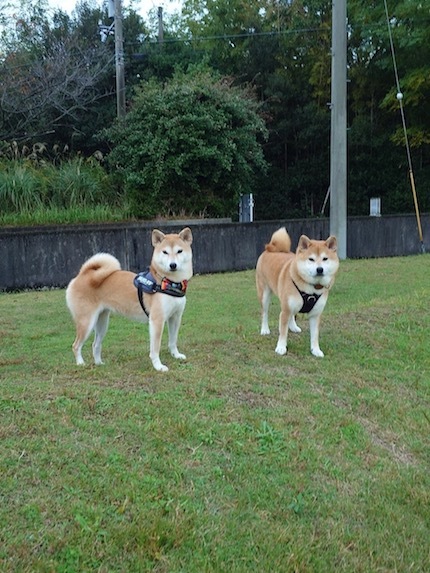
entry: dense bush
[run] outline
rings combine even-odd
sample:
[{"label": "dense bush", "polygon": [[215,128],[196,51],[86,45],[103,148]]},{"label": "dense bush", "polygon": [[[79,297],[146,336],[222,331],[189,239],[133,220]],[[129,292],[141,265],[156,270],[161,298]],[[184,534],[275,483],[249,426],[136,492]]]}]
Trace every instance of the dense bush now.
[{"label": "dense bush", "polygon": [[147,218],[181,212],[217,216],[236,215],[239,194],[253,192],[257,175],[264,171],[266,166],[261,145],[266,133],[264,122],[257,112],[257,105],[250,92],[232,86],[231,83],[208,72],[197,69],[187,73],[177,72],[170,82],[164,83],[153,80],[142,83],[137,90],[125,122],[120,122],[104,133],[114,146],[107,160],[112,170],[119,171],[123,179],[125,191],[134,215]]}]

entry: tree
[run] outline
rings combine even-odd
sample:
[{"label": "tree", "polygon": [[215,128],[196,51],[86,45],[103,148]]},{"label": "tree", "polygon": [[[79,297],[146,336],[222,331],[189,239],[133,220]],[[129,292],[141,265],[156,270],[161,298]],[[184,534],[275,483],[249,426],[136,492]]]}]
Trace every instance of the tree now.
[{"label": "tree", "polygon": [[101,78],[106,76],[111,66],[111,57],[104,47],[82,50],[70,41],[53,42],[49,50],[45,52],[43,58],[33,58],[22,52],[9,56],[3,66],[1,73],[1,105],[3,117],[1,139],[39,137],[49,132],[55,132],[73,123],[77,123],[82,113],[107,94],[97,89]]},{"label": "tree", "polygon": [[[175,136],[174,112],[188,118],[185,108],[173,103],[168,86],[178,85],[179,71],[203,63],[228,80],[229,92],[242,85],[252,86],[269,135],[262,147],[268,170],[254,169],[251,187],[239,173],[239,187],[255,192],[255,216],[261,219],[319,214],[329,185],[331,0],[185,0],[182,15],[165,16],[164,43],[153,41],[157,34],[156,9],[146,24],[132,9],[124,12],[125,70],[128,102],[132,107],[128,122],[142,107],[141,125],[149,125],[161,147],[163,136],[182,162],[185,155]],[[115,116],[115,74],[113,37],[101,46],[97,30],[98,18],[107,19],[91,0],[80,1],[73,18],[61,12],[47,13],[47,0],[8,0],[0,12],[0,137],[10,140],[44,134],[43,141],[70,145],[89,156],[97,145],[108,151],[107,141],[92,137],[104,127],[111,125]],[[352,215],[367,214],[370,196],[381,196],[383,212],[409,211],[412,207],[407,160],[384,5],[380,0],[348,0],[348,212]],[[420,208],[430,210],[430,113],[430,29],[428,19],[430,0],[388,0],[389,23],[393,37]],[[216,199],[222,198],[221,175],[215,175],[215,162],[205,161],[205,152],[196,145],[194,155],[189,157],[189,165],[197,169],[194,178],[177,160],[175,191],[170,201],[164,166],[170,169],[174,159],[163,155],[151,176],[143,168],[148,149],[136,163],[138,175],[126,174],[128,190],[136,189],[136,206],[142,190],[158,193],[155,205],[187,205],[187,209],[226,212],[223,198],[216,208]],[[153,116],[155,98],[157,92],[171,115],[163,119],[158,133]],[[228,197],[236,170],[223,170],[231,175],[224,185]],[[178,88],[184,106],[200,108]],[[203,164],[212,181],[209,187],[200,173]],[[178,191],[183,180],[188,186],[178,203]],[[153,98],[151,110],[141,102],[149,94]],[[196,125],[190,120],[187,129],[179,122],[184,133]],[[132,87],[145,80],[134,96]],[[120,156],[117,163],[126,175],[125,167]],[[233,199],[227,210],[236,211]],[[210,129],[213,117],[205,118]],[[13,20],[13,14],[25,15]],[[258,104],[253,100],[254,113]]]},{"label": "tree", "polygon": [[119,122],[104,134],[114,146],[107,159],[111,168],[121,172],[128,197],[135,215],[146,217],[169,213],[202,214],[213,216],[236,216],[239,194],[253,192],[256,176],[266,168],[261,145],[266,133],[264,122],[258,113],[257,104],[249,89],[232,87],[230,80],[217,76],[205,69],[194,68],[187,73],[178,71],[172,79],[164,84],[155,80],[141,83],[132,101],[132,107],[124,122]]},{"label": "tree", "polygon": [[[52,11],[48,10],[47,0],[13,0],[15,5],[0,15],[0,53],[4,54],[0,68],[0,139],[24,141],[30,144],[41,139],[47,143],[59,143],[89,155],[94,151],[93,135],[114,121],[115,115],[115,49],[113,35],[104,44],[99,40],[98,21],[108,22],[106,10],[102,11],[90,0],[78,2],[71,17],[60,10]],[[128,63],[134,50],[141,43],[146,29],[142,19],[133,9],[124,10],[124,27],[126,59]],[[126,70],[127,89],[133,85],[133,68],[129,63]],[[22,15],[18,20],[14,14]]]},{"label": "tree", "polygon": [[[93,133],[103,126],[97,124],[104,116],[105,102],[114,101],[114,60],[112,47],[101,43],[97,31],[97,23],[101,13],[90,9],[86,2],[77,5],[75,19],[60,11],[50,13],[43,10],[46,5],[45,0],[40,0],[34,5],[23,0],[21,8],[28,8],[16,25],[10,25],[4,29],[2,41],[5,50],[0,72],[0,139],[33,142],[42,139],[46,142],[76,144],[83,141],[87,145]],[[111,122],[114,115],[111,111]]]},{"label": "tree", "polygon": [[255,86],[269,132],[269,139],[264,148],[265,156],[270,166],[267,175],[258,182],[255,210],[256,218],[266,218],[312,214],[320,211],[329,183],[328,164],[330,115],[327,103],[330,97],[331,0],[294,0],[289,2],[268,0],[185,0],[185,18],[195,46],[205,46],[210,64],[222,73],[233,75],[238,83],[247,82]]},{"label": "tree", "polygon": [[[349,213],[354,214],[368,213],[369,197],[381,196],[383,212],[406,212],[412,210],[413,204],[408,173],[408,165],[396,86],[395,76],[385,11],[382,2],[372,2],[372,6],[362,0],[353,0],[349,7],[350,25],[349,75],[351,81],[349,89],[349,117],[350,121],[349,140]],[[404,95],[403,103],[420,204],[422,209],[430,209],[430,199],[427,190],[430,183],[430,64],[430,30],[428,24],[430,1],[414,2],[406,0],[388,2],[389,18],[401,91]]]},{"label": "tree", "polygon": [[248,45],[254,34],[261,31],[264,16],[261,10],[265,3],[258,0],[185,0],[183,9],[184,17],[184,23],[189,31],[192,38],[200,41],[200,37],[205,37],[204,46],[211,56],[210,64],[224,74],[239,75],[243,78],[249,61]]}]

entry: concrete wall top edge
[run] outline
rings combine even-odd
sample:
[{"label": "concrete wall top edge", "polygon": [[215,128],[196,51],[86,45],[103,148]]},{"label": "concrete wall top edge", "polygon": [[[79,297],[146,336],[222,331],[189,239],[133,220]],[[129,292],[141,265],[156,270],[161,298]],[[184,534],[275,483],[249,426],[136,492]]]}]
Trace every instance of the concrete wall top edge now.
[{"label": "concrete wall top edge", "polygon": [[77,224],[51,225],[39,226],[0,227],[0,237],[5,235],[9,236],[13,234],[46,234],[62,232],[69,233],[121,230],[127,229],[134,230],[138,229],[151,230],[155,228],[171,227],[173,228],[197,225],[226,224],[232,223],[231,218],[224,218],[222,219],[206,219],[184,220],[166,220],[121,222],[99,223]]},{"label": "concrete wall top edge", "polygon": [[[276,220],[264,220],[244,223],[234,222],[229,218],[211,219],[158,220],[150,221],[141,221],[102,223],[74,224],[35,226],[5,227],[0,227],[0,237],[13,235],[26,234],[46,234],[62,232],[63,233],[74,233],[100,231],[136,230],[140,229],[145,230],[151,230],[155,228],[172,228],[190,226],[213,225],[230,227],[231,226],[241,226],[245,227],[249,225],[260,226],[258,225],[266,226],[272,224],[275,226],[305,224],[317,221],[329,221],[329,217],[310,217],[305,219],[289,218],[283,218]],[[381,220],[386,220],[406,218],[416,218],[415,214],[402,214],[384,215],[379,218]],[[369,220],[370,216],[348,216],[348,221],[365,221]],[[422,213],[422,217],[427,217],[430,213]]]}]

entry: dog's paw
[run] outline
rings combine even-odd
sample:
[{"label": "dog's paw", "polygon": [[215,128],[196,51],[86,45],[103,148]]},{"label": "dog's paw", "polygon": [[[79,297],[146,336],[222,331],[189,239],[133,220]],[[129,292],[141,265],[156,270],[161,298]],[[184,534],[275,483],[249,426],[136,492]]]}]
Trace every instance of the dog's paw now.
[{"label": "dog's paw", "polygon": [[165,372],[169,370],[168,367],[161,363],[162,362],[158,359],[153,359],[152,362],[154,369],[161,372]]},{"label": "dog's paw", "polygon": [[316,349],[311,349],[311,352],[314,356],[319,357],[324,357],[324,353],[318,348]]},{"label": "dog's paw", "polygon": [[263,335],[270,335],[270,329],[267,327],[262,327],[260,331],[260,334]]},{"label": "dog's paw", "polygon": [[172,355],[175,359],[186,360],[186,355],[183,354],[177,351],[171,353]]},{"label": "dog's paw", "polygon": [[276,353],[280,355],[285,355],[287,352],[287,348],[285,345],[279,344],[278,344],[275,350]]}]

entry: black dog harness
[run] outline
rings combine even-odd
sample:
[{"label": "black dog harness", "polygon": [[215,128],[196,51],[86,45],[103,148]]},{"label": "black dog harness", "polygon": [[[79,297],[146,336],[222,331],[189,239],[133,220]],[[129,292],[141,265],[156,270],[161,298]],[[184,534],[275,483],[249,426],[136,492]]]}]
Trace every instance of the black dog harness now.
[{"label": "black dog harness", "polygon": [[[299,292],[302,297],[303,301],[303,305],[299,312],[300,313],[309,313],[313,309],[315,305],[318,301],[321,295],[309,294],[301,291],[293,280],[293,283]],[[314,288],[323,288],[322,286],[318,285]]]},{"label": "black dog harness", "polygon": [[139,301],[142,309],[149,318],[149,314],[144,304],[143,298],[143,294],[154,294],[158,292],[176,297],[181,297],[185,296],[188,283],[187,279],[181,282],[174,282],[164,276],[161,280],[161,283],[158,283],[152,274],[148,268],[146,271],[141,272],[134,277],[134,284],[137,289]]}]

